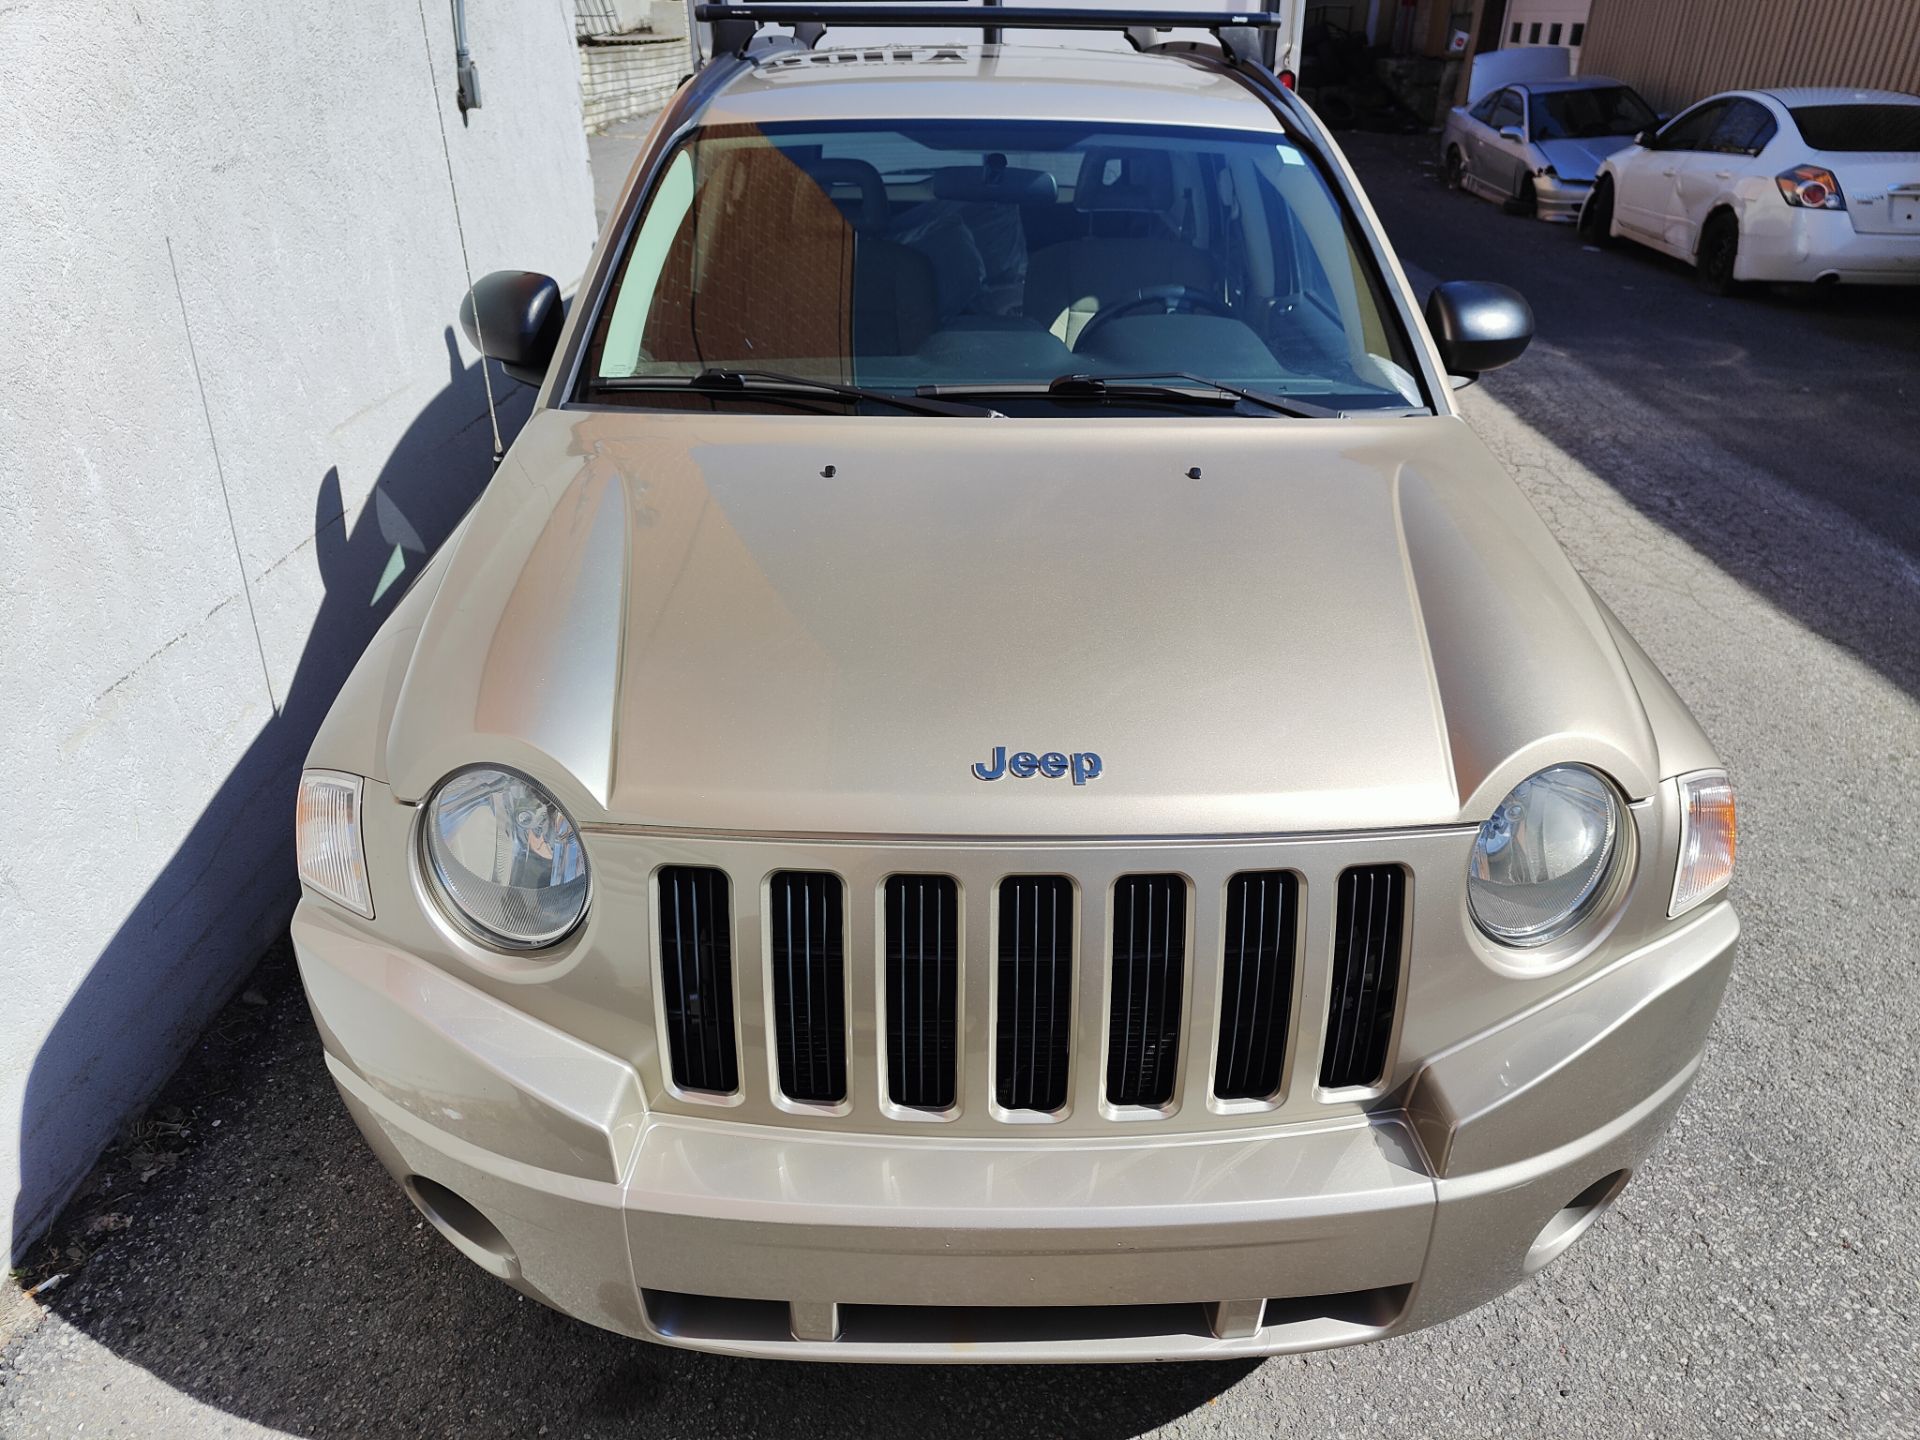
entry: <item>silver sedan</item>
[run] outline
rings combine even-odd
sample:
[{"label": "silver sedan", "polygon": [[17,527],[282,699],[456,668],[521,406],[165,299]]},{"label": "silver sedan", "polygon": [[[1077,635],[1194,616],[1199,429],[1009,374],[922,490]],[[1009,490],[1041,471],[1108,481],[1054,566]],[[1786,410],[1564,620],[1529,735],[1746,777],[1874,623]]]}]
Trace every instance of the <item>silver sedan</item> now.
[{"label": "silver sedan", "polygon": [[1443,172],[1448,185],[1503,202],[1513,212],[1567,223],[1577,219],[1601,162],[1659,123],[1654,111],[1628,86],[1606,77],[1592,76],[1511,84],[1488,94],[1471,106],[1452,109],[1442,133]]}]

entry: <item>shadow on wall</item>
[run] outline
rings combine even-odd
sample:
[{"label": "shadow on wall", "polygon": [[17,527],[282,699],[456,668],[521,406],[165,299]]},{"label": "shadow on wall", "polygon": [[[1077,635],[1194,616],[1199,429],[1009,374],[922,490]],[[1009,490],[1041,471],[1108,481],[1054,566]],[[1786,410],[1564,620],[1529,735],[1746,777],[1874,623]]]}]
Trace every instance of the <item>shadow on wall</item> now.
[{"label": "shadow on wall", "polygon": [[[194,826],[104,949],[36,1053],[25,1086],[20,1143],[21,1189],[12,1223],[17,1249],[46,1223],[120,1121],[162,1082],[221,1003],[285,927],[297,896],[292,841],[296,780],[314,734],[344,679],[385,615],[480,493],[488,477],[491,443],[481,371],[463,363],[451,327],[446,330],[449,382],[413,421],[381,469],[368,500],[349,526],[337,469],[317,480],[314,542],[325,592],[281,705],[207,804]],[[503,430],[524,420],[533,392],[496,378]],[[137,1026],[166,1025],[164,1036],[140,1035]]]}]

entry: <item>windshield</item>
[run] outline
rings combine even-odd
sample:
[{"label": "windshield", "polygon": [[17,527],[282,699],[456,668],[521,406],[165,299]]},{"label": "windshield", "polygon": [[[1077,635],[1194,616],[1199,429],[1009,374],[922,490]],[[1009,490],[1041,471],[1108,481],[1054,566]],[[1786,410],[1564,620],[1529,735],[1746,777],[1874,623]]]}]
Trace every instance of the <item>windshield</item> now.
[{"label": "windshield", "polygon": [[[1062,375],[1183,375],[1306,400],[1327,410],[1426,407],[1399,318],[1387,306],[1372,265],[1356,246],[1343,206],[1305,155],[1280,133],[1006,121],[705,127],[669,157],[630,239],[588,345],[583,390],[588,399],[623,404],[682,404],[694,376],[754,371],[902,393],[1003,386],[1039,388]],[[1006,413],[1043,413],[1072,402],[1065,393]]]},{"label": "windshield", "polygon": [[1657,115],[1632,89],[1622,86],[1549,91],[1532,95],[1532,137],[1534,141],[1611,136],[1631,136],[1657,125]]}]

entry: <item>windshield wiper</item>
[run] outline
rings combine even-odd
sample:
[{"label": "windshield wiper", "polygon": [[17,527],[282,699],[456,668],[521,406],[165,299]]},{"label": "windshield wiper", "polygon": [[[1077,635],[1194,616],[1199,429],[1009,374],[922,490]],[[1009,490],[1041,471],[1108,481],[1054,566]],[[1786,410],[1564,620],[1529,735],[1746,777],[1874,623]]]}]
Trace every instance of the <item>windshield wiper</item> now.
[{"label": "windshield wiper", "polygon": [[1175,387],[1151,382],[1175,380],[1206,388],[1273,412],[1295,418],[1340,418],[1344,412],[1332,408],[1252,390],[1189,372],[1168,371],[1098,375],[1075,373],[1057,377],[1048,384],[1049,392],[1070,396],[1082,392],[1101,394],[1134,392],[1170,396],[1184,396],[1188,393]]},{"label": "windshield wiper", "polygon": [[[1345,412],[1305,401],[1259,392],[1189,372],[1169,371],[1115,374],[1066,373],[1043,384],[920,386],[915,393],[926,398],[949,395],[1005,396],[1031,395],[1073,400],[1144,398],[1174,401],[1216,403],[1221,396],[1253,405],[1269,412],[1302,419],[1342,418]],[[1165,381],[1181,381],[1216,393],[1213,397],[1201,396]]]},{"label": "windshield wiper", "polygon": [[852,401],[872,402],[921,415],[984,417],[1000,414],[989,407],[952,402],[915,394],[902,394],[770,370],[710,368],[691,376],[640,376],[601,378],[591,382],[594,389],[617,392],[635,392],[655,390],[687,390],[706,395],[790,394],[829,395]]}]

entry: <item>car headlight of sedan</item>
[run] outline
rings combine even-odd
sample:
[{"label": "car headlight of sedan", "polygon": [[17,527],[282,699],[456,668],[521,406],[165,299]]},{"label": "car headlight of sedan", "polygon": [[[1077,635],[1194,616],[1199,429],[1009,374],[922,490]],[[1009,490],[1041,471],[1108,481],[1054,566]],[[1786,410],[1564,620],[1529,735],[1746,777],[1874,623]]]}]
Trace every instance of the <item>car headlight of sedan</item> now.
[{"label": "car headlight of sedan", "polygon": [[1503,945],[1526,948],[1543,945],[1565,934],[1589,914],[1604,892],[1622,846],[1623,806],[1613,786],[1596,772],[1579,765],[1555,765],[1519,783],[1478,831],[1469,865],[1468,898],[1473,921],[1490,938]]},{"label": "car headlight of sedan", "polygon": [[434,884],[451,911],[488,942],[511,949],[538,949],[558,942],[579,923],[588,905],[589,865],[577,828],[562,805],[528,778],[502,768],[478,767],[457,772],[442,782],[429,801],[424,826],[426,857]]}]

